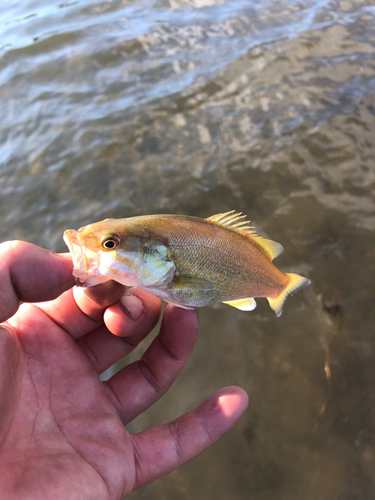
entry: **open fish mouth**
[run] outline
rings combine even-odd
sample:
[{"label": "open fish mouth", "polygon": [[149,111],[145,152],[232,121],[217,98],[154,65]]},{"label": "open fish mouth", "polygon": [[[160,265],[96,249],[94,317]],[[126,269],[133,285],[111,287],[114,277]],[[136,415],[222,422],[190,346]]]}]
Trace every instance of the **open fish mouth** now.
[{"label": "open fish mouth", "polygon": [[79,232],[75,230],[69,229],[64,232],[63,238],[71,253],[74,267],[73,271],[73,275],[76,279],[76,285],[86,287],[94,285],[98,283],[97,276],[99,274],[99,258],[98,254],[86,248],[81,242],[79,238]]}]

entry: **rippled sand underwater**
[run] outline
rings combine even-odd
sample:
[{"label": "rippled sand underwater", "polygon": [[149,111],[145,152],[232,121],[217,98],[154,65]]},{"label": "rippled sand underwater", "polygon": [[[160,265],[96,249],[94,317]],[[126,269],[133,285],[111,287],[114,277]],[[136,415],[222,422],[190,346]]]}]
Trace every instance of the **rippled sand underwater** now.
[{"label": "rippled sand underwater", "polygon": [[67,251],[62,240],[62,230],[109,217],[123,217],[153,213],[181,213],[204,217],[234,209],[246,213],[260,234],[282,243],[286,252],[275,261],[282,270],[300,273],[312,279],[312,286],[286,301],[283,315],[277,320],[262,299],[252,314],[221,306],[200,310],[200,337],[188,365],[167,395],[131,425],[133,431],[171,419],[192,408],[220,386],[238,384],[250,395],[250,408],[232,431],[208,451],[179,470],[133,494],[133,498],[267,500],[373,500],[375,483],[374,259],[375,255],[375,5],[368,1],[260,1],[236,0],[60,1],[6,1],[0,11],[0,137],[1,241],[17,237],[57,251]]}]

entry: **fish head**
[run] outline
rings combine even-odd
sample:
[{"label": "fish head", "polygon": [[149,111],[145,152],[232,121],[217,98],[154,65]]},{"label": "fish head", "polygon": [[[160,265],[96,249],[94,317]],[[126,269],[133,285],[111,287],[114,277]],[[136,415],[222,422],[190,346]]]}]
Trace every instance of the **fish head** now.
[{"label": "fish head", "polygon": [[88,225],[77,230],[69,229],[64,232],[64,240],[68,247],[72,256],[74,268],[72,273],[76,279],[77,285],[87,287],[99,284],[113,279],[129,286],[139,285],[137,277],[138,270],[142,260],[142,250],[140,241],[116,227],[116,224],[111,224],[112,218],[106,220]]},{"label": "fish head", "polygon": [[77,285],[87,287],[114,280],[127,286],[147,286],[157,283],[173,275],[174,265],[168,248],[161,242],[147,236],[138,227],[128,223],[129,219],[107,219],[100,222],[94,223],[79,229],[78,231],[70,229],[64,232],[64,240],[70,250],[74,265],[73,274],[76,279]]}]

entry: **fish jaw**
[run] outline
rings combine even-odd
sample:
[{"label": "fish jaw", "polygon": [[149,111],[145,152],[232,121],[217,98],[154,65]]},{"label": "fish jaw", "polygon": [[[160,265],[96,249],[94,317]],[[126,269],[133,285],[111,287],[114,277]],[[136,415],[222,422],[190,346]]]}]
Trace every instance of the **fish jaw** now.
[{"label": "fish jaw", "polygon": [[79,232],[71,229],[64,231],[63,238],[71,253],[74,267],[73,270],[73,275],[76,279],[76,285],[86,287],[92,286],[109,281],[112,277],[103,275],[99,272],[100,264],[100,258],[98,254],[83,245],[79,238]]}]

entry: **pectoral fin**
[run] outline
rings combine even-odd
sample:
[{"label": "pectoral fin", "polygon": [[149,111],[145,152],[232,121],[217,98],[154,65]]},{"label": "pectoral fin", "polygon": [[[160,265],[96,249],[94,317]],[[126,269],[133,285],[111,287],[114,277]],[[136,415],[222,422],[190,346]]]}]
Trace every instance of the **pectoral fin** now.
[{"label": "pectoral fin", "polygon": [[237,300],[229,301],[224,301],[223,303],[227,304],[243,311],[251,311],[255,309],[256,305],[256,301],[252,298],[246,298]]},{"label": "pectoral fin", "polygon": [[211,291],[215,289],[215,286],[211,281],[200,278],[194,277],[184,277],[178,276],[173,280],[172,285],[173,289],[177,291],[186,290],[190,290],[195,292],[199,291]]}]

